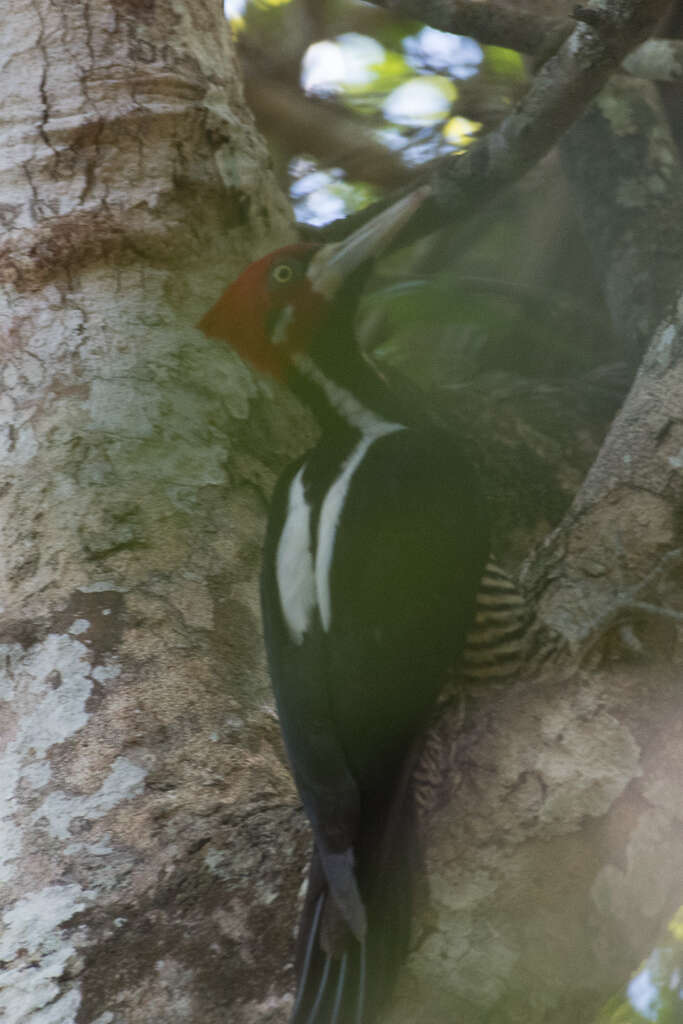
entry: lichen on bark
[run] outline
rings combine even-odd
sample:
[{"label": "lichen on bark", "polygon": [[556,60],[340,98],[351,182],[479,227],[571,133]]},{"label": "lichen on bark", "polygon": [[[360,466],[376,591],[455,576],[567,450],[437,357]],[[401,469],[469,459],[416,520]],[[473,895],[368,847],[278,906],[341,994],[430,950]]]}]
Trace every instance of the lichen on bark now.
[{"label": "lichen on bark", "polygon": [[[257,809],[294,804],[264,672],[255,586],[265,502],[280,453],[305,435],[305,420],[273,402],[234,357],[201,339],[192,325],[230,275],[254,253],[290,238],[290,214],[269,173],[267,156],[244,108],[229,31],[218,5],[160,0],[148,6],[39,0],[16,5],[5,20],[3,161],[0,178],[4,235],[0,256],[3,386],[0,404],[3,472],[0,508],[5,559],[0,590],[3,828],[0,882],[3,924],[0,1006],[7,1024],[192,1019],[223,1021],[231,986],[248,973],[249,957],[225,923],[247,895],[213,871],[200,852],[208,844],[271,855],[274,874],[305,841],[295,812],[277,834],[266,827],[259,838],[236,813],[251,792]],[[272,883],[267,894],[253,893],[247,912],[252,920],[267,906],[289,906],[297,894]],[[273,978],[281,977],[287,956],[272,952]]]},{"label": "lichen on bark", "polygon": [[[3,350],[0,426],[2,539],[0,703],[2,813],[0,1007],[8,1024],[128,1024],[284,1020],[291,1001],[293,928],[310,838],[286,766],[263,663],[256,584],[266,501],[279,468],[311,436],[308,421],[284,397],[250,376],[234,357],[200,338],[192,326],[229,277],[249,260],[293,236],[289,210],[270,177],[267,155],[243,104],[232,44],[218,4],[210,1],[21,0],[6,18],[0,199],[0,322]],[[674,503],[680,499],[679,320],[667,313],[620,419],[564,527],[536,558],[536,581],[546,585],[540,616],[567,640],[543,675],[470,697],[465,721],[442,726],[454,742],[447,803],[434,813],[429,858],[436,926],[420,940],[399,992],[395,1021],[436,1020],[575,1021],[625,975],[673,901],[680,846],[680,626],[637,620],[647,654],[641,661],[619,646],[619,620],[609,621],[583,659],[594,600],[607,615],[621,584],[600,540],[617,511],[632,544],[626,583],[635,585],[681,533]],[[658,597],[677,597],[666,572],[652,582]],[[649,309],[641,338],[662,319]],[[646,152],[663,169],[660,147]]]}]

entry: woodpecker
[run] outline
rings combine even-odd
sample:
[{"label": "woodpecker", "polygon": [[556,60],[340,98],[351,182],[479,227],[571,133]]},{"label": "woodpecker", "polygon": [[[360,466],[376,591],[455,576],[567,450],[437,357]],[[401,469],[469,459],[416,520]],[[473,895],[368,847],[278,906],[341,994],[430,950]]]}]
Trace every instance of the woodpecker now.
[{"label": "woodpecker", "polygon": [[[414,409],[405,407],[359,350],[354,333],[354,314],[369,264],[413,214],[426,193],[422,189],[404,198],[338,244],[286,246],[252,264],[228,288],[198,324],[207,336],[226,340],[251,366],[284,382],[312,411],[322,431],[317,445],[285,470],[274,491],[265,541],[261,589],[263,625],[270,672],[289,761],[315,840],[297,950],[298,986],[290,1024],[372,1024],[390,996],[398,968],[408,952],[418,860],[412,773],[419,755],[421,739],[449,669],[462,658],[489,549],[487,517],[474,470],[452,437]],[[478,608],[480,639],[491,626],[491,601]]]}]

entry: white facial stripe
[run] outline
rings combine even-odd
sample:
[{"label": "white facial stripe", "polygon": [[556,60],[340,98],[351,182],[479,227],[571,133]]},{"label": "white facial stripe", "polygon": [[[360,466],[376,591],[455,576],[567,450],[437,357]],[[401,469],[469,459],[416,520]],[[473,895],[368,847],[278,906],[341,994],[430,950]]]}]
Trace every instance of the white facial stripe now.
[{"label": "white facial stripe", "polygon": [[294,306],[290,304],[281,309],[271,334],[271,340],[274,345],[282,345],[287,339],[288,330],[294,315]]},{"label": "white facial stripe", "polygon": [[278,544],[276,558],[276,577],[282,611],[292,637],[296,643],[301,643],[310,623],[315,604],[315,583],[312,553],[310,549],[310,508],[307,503],[302,480],[303,466],[295,476],[290,485],[287,516]]}]

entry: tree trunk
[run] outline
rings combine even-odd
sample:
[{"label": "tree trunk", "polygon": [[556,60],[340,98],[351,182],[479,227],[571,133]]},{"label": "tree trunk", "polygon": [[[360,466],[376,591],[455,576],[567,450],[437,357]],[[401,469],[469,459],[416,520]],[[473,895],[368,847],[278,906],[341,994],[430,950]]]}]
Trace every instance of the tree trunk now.
[{"label": "tree trunk", "polygon": [[[5,16],[1,78],[4,118],[0,188],[3,369],[0,501],[3,534],[0,787],[4,796],[0,837],[0,1016],[10,1024],[249,1024],[286,1021],[292,986],[292,932],[310,838],[285,763],[264,666],[256,587],[264,512],[275,474],[311,437],[304,413],[192,327],[228,279],[250,259],[292,237],[289,214],[267,171],[267,155],[242,101],[231,41],[218,3],[204,0],[109,4],[102,0],[20,0]],[[439,726],[444,788],[429,822],[432,929],[424,932],[402,981],[392,1022],[586,1022],[648,949],[682,894],[681,623],[655,606],[680,604],[683,578],[671,551],[680,545],[683,468],[683,308],[667,312],[674,274],[627,339],[633,352],[660,323],[632,391],[570,515],[528,568],[546,636],[562,637],[546,666],[511,685],[478,693]],[[605,271],[613,312],[626,292],[611,256],[624,250],[603,231]],[[592,182],[576,162],[575,181]]]},{"label": "tree trunk", "polygon": [[[202,339],[192,326],[231,276],[250,259],[292,237],[289,209],[269,175],[267,154],[244,105],[229,30],[217,0],[164,0],[143,4],[97,0],[20,0],[3,11],[1,83],[3,118],[0,182],[3,384],[0,402],[2,544],[0,698],[0,908],[0,1017],[8,1024],[220,1022],[230,1019],[235,998],[275,1006],[292,983],[287,966],[299,867],[283,878],[283,866],[304,863],[307,838],[285,765],[264,668],[256,586],[264,510],[274,475],[287,454],[304,443],[306,420],[294,407],[275,402],[233,355]],[[256,1009],[242,1019],[268,1019]]]}]

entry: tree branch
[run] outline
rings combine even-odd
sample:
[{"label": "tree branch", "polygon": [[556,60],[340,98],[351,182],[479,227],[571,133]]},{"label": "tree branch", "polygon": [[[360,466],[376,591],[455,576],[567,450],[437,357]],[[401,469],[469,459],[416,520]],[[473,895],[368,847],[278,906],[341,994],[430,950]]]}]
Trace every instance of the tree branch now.
[{"label": "tree branch", "polygon": [[[667,8],[667,0],[624,0],[602,13],[598,26],[580,22],[555,54],[540,68],[527,94],[513,113],[457,157],[447,157],[434,163],[431,175],[434,196],[424,204],[421,215],[397,238],[396,245],[405,244],[443,227],[445,221],[458,221],[490,201],[500,190],[516,181],[548,152],[606,83],[625,57],[649,35]],[[324,237],[339,237],[366,220],[386,204],[378,204],[357,217],[348,218],[324,231]]]},{"label": "tree branch", "polygon": [[486,45],[502,46],[532,55],[547,52],[549,40],[554,39],[558,45],[572,30],[572,24],[565,18],[544,17],[525,11],[518,10],[487,0],[483,3],[478,0],[372,0],[375,4],[394,13],[417,19],[436,29],[455,34],[469,36]]},{"label": "tree branch", "polygon": [[[683,173],[652,90],[644,84],[622,79],[612,84],[563,140],[560,151],[600,276],[615,330],[633,367],[650,344],[632,388],[564,522],[546,542],[527,572],[543,581],[540,615],[578,648],[595,631],[595,623],[613,620],[626,606],[635,584],[644,579],[665,551],[682,543],[674,512],[683,492],[680,459],[682,441],[683,369],[682,349],[683,311],[681,288]],[[567,543],[572,534],[584,538],[577,544]],[[643,532],[637,525],[645,516],[648,526]],[[666,308],[674,309],[662,322]]]},{"label": "tree branch", "polygon": [[[434,28],[454,34],[470,36],[485,45],[493,45],[512,49],[539,58],[553,52],[572,31],[573,23],[571,19],[544,16],[527,11],[521,11],[486,0],[373,0],[376,5],[394,13],[415,18]],[[623,69],[634,76],[655,80],[674,81],[683,77],[683,46],[679,40],[650,40],[636,49],[624,62]],[[590,20],[590,8],[578,9],[574,20]]]},{"label": "tree branch", "polygon": [[246,96],[260,129],[271,139],[277,140],[288,153],[305,152],[321,159],[328,165],[343,167],[350,177],[391,189],[407,185],[416,179],[417,172],[403,161],[399,155],[380,143],[372,132],[359,119],[349,115],[338,107],[308,98],[299,89],[260,74],[246,74],[245,79]]},{"label": "tree branch", "polygon": [[[550,1019],[556,1024],[590,1021],[657,941],[662,926],[680,903],[683,823],[679,796],[683,773],[680,738],[683,721],[680,682],[682,658],[680,549],[683,545],[680,511],[683,493],[683,295],[679,290],[666,301],[660,292],[658,326],[652,330],[654,303],[644,311],[653,337],[634,385],[564,523],[542,548],[534,566],[545,588],[540,603],[540,619],[568,641],[539,679],[521,679],[511,686],[474,695],[470,714],[441,723],[438,748],[449,783],[430,827],[430,884],[437,920],[423,937],[401,980],[392,1024],[424,1020],[539,1024]],[[650,188],[621,199],[623,161],[615,160],[616,145],[599,145],[600,106],[586,115],[593,124],[590,134],[577,132],[571,144],[587,147],[592,176],[580,175],[578,189],[593,187],[597,205],[612,185],[614,232],[600,241],[605,281],[624,272],[617,237],[631,230],[639,238],[641,217],[652,203],[657,223],[660,196]],[[636,137],[628,113],[605,93],[605,106],[613,111],[612,129],[627,151]],[[591,219],[592,204],[585,206],[590,230],[600,235],[605,228]],[[616,326],[624,327],[630,312],[622,310]]]},{"label": "tree branch", "polygon": [[[653,86],[621,76],[614,79],[564,137],[559,147],[563,165],[574,194],[585,237],[602,285],[616,335],[620,338],[622,353],[634,370],[652,334],[681,279],[681,252],[683,248],[683,171]],[[646,197],[635,202],[634,196]]]},{"label": "tree branch", "polygon": [[668,5],[665,0],[642,3],[630,1],[605,11],[599,27],[579,23],[557,53],[539,70],[528,93],[516,111],[456,160],[443,160],[433,177],[440,223],[447,204],[450,216],[460,216],[465,206],[486,201],[502,187],[516,180],[550,149],[604,85],[625,56],[649,34]]},{"label": "tree branch", "polygon": [[[549,626],[562,632],[574,654],[589,650],[597,642],[604,644],[608,630],[625,617],[638,619],[638,611],[647,613],[645,617],[679,620],[680,610],[666,606],[671,597],[674,561],[680,566],[681,529],[678,514],[683,494],[683,294],[679,289],[678,299],[658,326],[630,392],[564,522],[547,540],[529,569],[530,575],[540,575],[546,581],[538,615]],[[673,639],[655,635],[660,656]],[[643,601],[647,589],[658,600]]]},{"label": "tree branch", "polygon": [[[439,924],[424,937],[403,979],[393,1024],[420,1019],[512,1022],[552,1020],[558,1024],[590,1019],[653,945],[660,929],[680,901],[682,819],[678,797],[683,773],[680,745],[681,586],[679,553],[683,536],[679,511],[683,495],[683,297],[680,290],[681,233],[662,235],[664,210],[675,221],[679,169],[670,167],[671,150],[646,102],[635,103],[631,94],[649,91],[641,84],[621,80],[602,94],[561,146],[576,191],[592,193],[580,202],[618,330],[633,343],[653,339],[634,384],[563,526],[545,543],[534,566],[544,589],[539,609],[543,622],[569,642],[542,680],[519,681],[507,691],[479,696],[469,721],[443,724],[443,746],[452,786],[433,824],[430,875]],[[648,108],[659,145],[648,154],[651,136],[638,131]],[[626,293],[629,281],[641,299],[638,316]],[[678,248],[678,291],[673,285],[672,244]]]}]

